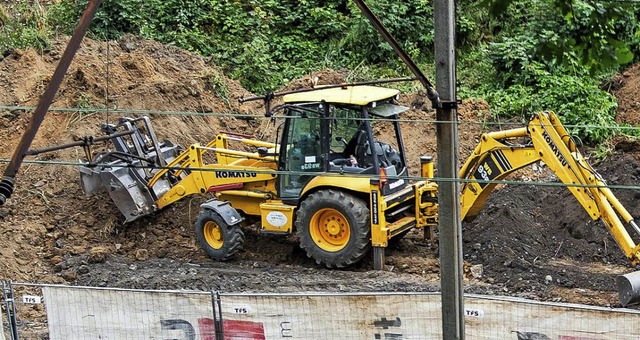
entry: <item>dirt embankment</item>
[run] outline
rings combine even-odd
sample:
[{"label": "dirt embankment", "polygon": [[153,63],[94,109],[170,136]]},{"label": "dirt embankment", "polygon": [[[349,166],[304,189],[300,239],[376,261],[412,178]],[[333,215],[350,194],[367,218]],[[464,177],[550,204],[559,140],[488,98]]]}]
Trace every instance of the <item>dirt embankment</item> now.
[{"label": "dirt embankment", "polygon": [[[423,291],[439,289],[437,247],[414,231],[387,253],[387,271],[374,273],[370,259],[346,270],[327,270],[316,266],[296,245],[294,238],[262,235],[253,229],[246,230],[245,250],[229,263],[212,262],[197,248],[192,227],[202,196],[180,202],[156,214],[126,225],[108,196],[85,197],[79,187],[77,170],[70,166],[25,164],[18,175],[16,193],[0,211],[0,279],[138,288],[178,288],[232,291]],[[601,222],[592,222],[565,188],[509,185],[492,194],[477,220],[464,224],[464,250],[467,291],[606,305],[616,303],[613,280],[616,274],[632,270]],[[104,43],[85,40],[54,102],[53,107],[106,107],[123,110],[137,109],[197,113],[190,115],[153,115],[152,120],[159,136],[184,144],[208,141],[217,132],[227,130],[273,139],[267,120],[258,117],[263,111],[260,103],[238,104],[237,98],[251,95],[197,55],[148,41],[126,37],[108,46]],[[66,42],[59,40],[45,56],[31,51],[15,51],[0,62],[0,105],[34,105],[47,84]],[[86,135],[99,135],[98,124],[117,119],[118,114],[99,112],[49,112],[33,147],[63,144]],[[640,174],[637,145],[626,141],[624,150],[619,150],[597,168],[612,185],[637,185]],[[461,105],[459,131],[462,160],[478,142],[488,108],[482,100],[468,100]],[[407,121],[402,123],[409,165],[416,169],[420,155],[436,153],[434,123]],[[0,110],[0,158],[9,158],[31,115],[27,110]],[[638,97],[633,84],[640,79],[640,69],[634,66],[619,83],[620,110],[634,117],[632,98]],[[429,120],[436,119],[420,93],[404,96],[402,103],[413,108],[404,119]],[[636,190],[615,190],[616,194],[634,216],[640,216]],[[69,149],[39,156],[35,159],[74,161],[83,157],[82,151]],[[513,179],[556,181],[547,169],[524,171]],[[327,71],[320,73],[322,83],[335,83],[345,79],[339,72]],[[289,89],[309,85],[306,77],[291,84]],[[203,113],[228,113],[224,116],[208,116]],[[635,122],[627,115],[623,121]]]}]

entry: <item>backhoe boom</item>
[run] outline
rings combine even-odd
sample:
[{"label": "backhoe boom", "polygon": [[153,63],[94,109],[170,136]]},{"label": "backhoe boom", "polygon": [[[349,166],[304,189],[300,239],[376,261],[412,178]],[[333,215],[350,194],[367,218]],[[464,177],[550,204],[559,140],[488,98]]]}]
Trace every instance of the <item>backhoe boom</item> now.
[{"label": "backhoe boom", "polygon": [[[471,221],[476,217],[491,192],[498,185],[494,181],[503,179],[510,173],[538,161],[543,161],[566,186],[593,220],[602,219],[617,243],[634,265],[640,263],[640,245],[635,243],[621,222],[620,217],[626,222],[640,235],[640,230],[631,215],[616,198],[599,174],[591,167],[578,150],[574,141],[554,113],[539,113],[532,118],[527,127],[484,134],[481,141],[460,171],[460,178],[471,181],[464,184],[461,195],[461,217],[466,221]],[[527,138],[528,142],[518,144],[517,138]]]}]

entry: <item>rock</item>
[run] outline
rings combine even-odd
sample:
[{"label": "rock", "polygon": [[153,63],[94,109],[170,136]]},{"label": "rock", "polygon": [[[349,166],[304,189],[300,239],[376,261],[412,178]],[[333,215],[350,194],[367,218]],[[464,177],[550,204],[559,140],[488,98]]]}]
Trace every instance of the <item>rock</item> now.
[{"label": "rock", "polygon": [[70,253],[74,255],[78,255],[82,254],[86,252],[86,247],[81,245],[79,246],[75,246],[71,248]]},{"label": "rock", "polygon": [[137,251],[136,249],[135,256],[136,260],[141,261],[145,261],[149,259],[149,253],[147,249],[138,249]]},{"label": "rock", "polygon": [[86,265],[82,265],[78,268],[77,273],[81,275],[86,274],[90,272],[90,268]]},{"label": "rock", "polygon": [[54,266],[59,264],[64,261],[63,260],[62,256],[56,255],[50,259],[50,263],[54,265]]},{"label": "rock", "polygon": [[482,246],[480,243],[474,243],[472,247],[474,248],[472,249],[479,250],[480,250]]},{"label": "rock", "polygon": [[106,258],[110,251],[107,247],[93,247],[89,252],[88,259],[87,259],[89,263],[102,263],[106,261]]},{"label": "rock", "polygon": [[60,274],[62,278],[68,282],[72,282],[76,280],[77,278],[77,273],[73,270],[66,270]]},{"label": "rock", "polygon": [[483,274],[483,266],[482,264],[478,264],[476,265],[472,265],[470,269],[470,271],[473,277],[477,279],[481,278]]},{"label": "rock", "polygon": [[551,275],[546,275],[545,278],[545,283],[548,284],[552,283],[553,281],[553,279]]}]

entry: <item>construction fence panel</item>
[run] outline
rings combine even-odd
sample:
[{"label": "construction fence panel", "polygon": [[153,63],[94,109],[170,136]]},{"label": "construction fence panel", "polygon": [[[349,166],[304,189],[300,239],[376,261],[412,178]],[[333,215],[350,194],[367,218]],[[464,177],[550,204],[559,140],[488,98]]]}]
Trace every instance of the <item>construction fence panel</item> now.
[{"label": "construction fence panel", "polygon": [[[18,296],[18,320],[21,339],[41,338],[58,339],[216,339],[216,331],[224,334],[224,339],[436,339],[442,337],[441,307],[439,293],[361,293],[241,294],[175,291],[153,291],[75,287],[47,285],[40,287],[14,285],[17,291],[27,296]],[[465,331],[467,339],[548,339],[567,340],[640,339],[640,311],[628,309],[616,309],[569,304],[539,302],[516,298],[474,295],[465,295]],[[27,303],[38,299],[41,304]]]},{"label": "construction fence panel", "polygon": [[[42,298],[42,287],[38,285],[26,284],[17,284],[9,282],[4,297],[3,305],[7,307],[4,311],[7,323],[5,327],[7,339],[14,339],[19,336],[20,339],[46,339],[48,334],[48,322],[46,312],[47,308]],[[8,305],[5,304],[7,298],[10,300]],[[9,317],[13,314],[14,318]]]},{"label": "construction fence panel", "polygon": [[8,328],[5,328],[4,315],[4,305],[0,306],[0,340],[5,340],[5,335],[7,334]]},{"label": "construction fence panel", "polygon": [[[308,339],[432,339],[441,337],[440,297],[436,294],[425,295],[383,294],[290,294],[286,295],[268,294],[221,294],[222,319],[229,325],[242,323],[262,329],[264,335],[253,339],[279,339],[283,338]],[[224,327],[225,340],[229,334],[232,339],[236,336],[235,330]]]},{"label": "construction fence panel", "polygon": [[214,339],[213,328],[209,326],[213,313],[211,294],[206,292],[125,290],[117,289],[98,289],[48,286],[43,288],[43,295],[47,305],[47,314],[50,326],[49,333],[50,339]]}]

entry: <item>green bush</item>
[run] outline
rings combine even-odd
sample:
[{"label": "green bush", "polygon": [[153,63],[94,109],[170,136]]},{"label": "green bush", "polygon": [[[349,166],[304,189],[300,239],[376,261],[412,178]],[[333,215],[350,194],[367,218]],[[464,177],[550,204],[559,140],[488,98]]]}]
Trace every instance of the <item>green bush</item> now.
[{"label": "green bush", "polygon": [[2,55],[11,49],[31,47],[41,51],[50,46],[49,31],[44,14],[38,6],[34,6],[21,1],[16,1],[15,3],[6,7],[0,5],[0,51]]},{"label": "green bush", "polygon": [[[342,0],[310,0],[296,1],[266,0],[262,1],[210,0],[105,0],[92,26],[91,33],[94,38],[103,39],[107,37],[112,39],[124,33],[130,33],[176,46],[208,56],[214,62],[252,91],[262,91],[279,87],[287,80],[330,66],[336,68],[353,68],[361,63],[378,64],[383,68],[402,68],[402,63],[350,1]],[[424,0],[413,0],[404,2],[371,2],[370,5],[411,55],[417,57],[432,49],[433,39],[433,18],[431,4]],[[70,33],[89,0],[62,0],[51,8],[49,18],[51,24],[65,32]]]},{"label": "green bush", "polygon": [[612,127],[616,127],[615,118],[615,111],[617,104],[615,97],[609,93],[600,89],[590,78],[567,75],[554,75],[540,70],[536,81],[530,86],[515,85],[489,92],[486,97],[491,105],[494,115],[502,117],[520,117],[524,120],[529,118],[532,113],[543,111],[555,111],[572,134],[580,136],[587,143],[598,143],[611,136],[613,132]]},{"label": "green bush", "polygon": [[[587,141],[599,141],[610,135],[606,127],[614,124],[615,99],[597,85],[634,58],[634,53],[640,53],[640,26],[637,14],[639,4],[623,1],[567,0],[458,0],[457,19],[459,96],[486,97],[500,117],[525,117],[538,110],[555,110],[572,130]],[[279,88],[289,80],[324,68],[349,69],[348,79],[353,81],[408,75],[407,68],[351,1],[343,0],[104,0],[91,28],[90,36],[99,39],[114,39],[127,32],[202,54],[251,91],[261,93]],[[43,50],[48,44],[48,37],[56,32],[71,33],[89,0],[59,0],[49,7],[46,19],[27,0],[19,0],[12,7],[12,16],[2,11],[4,30],[0,45],[4,49],[33,46]],[[368,1],[369,6],[411,56],[432,76],[434,35],[432,2],[425,0]]]}]

